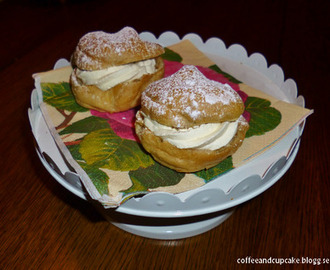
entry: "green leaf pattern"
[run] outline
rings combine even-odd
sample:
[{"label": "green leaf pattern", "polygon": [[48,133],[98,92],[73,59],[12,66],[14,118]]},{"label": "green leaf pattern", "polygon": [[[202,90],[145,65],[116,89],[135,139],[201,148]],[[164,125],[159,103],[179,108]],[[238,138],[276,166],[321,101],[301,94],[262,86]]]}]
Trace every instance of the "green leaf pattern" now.
[{"label": "green leaf pattern", "polygon": [[[91,116],[67,125],[58,133],[62,136],[78,133],[85,135],[77,141],[67,145],[68,148],[73,157],[85,171],[101,194],[109,194],[108,189],[108,185],[109,177],[101,168],[117,171],[127,171],[132,182],[132,187],[122,192],[125,194],[146,192],[151,189],[163,186],[177,185],[186,174],[180,173],[163,166],[154,160],[142,147],[138,142],[124,139],[115,134],[106,119],[94,116]],[[251,114],[250,127],[246,137],[265,134],[264,133],[274,129],[281,122],[281,116],[280,112],[270,106],[270,102],[266,100],[253,97],[249,97],[246,102],[246,110]],[[59,111],[84,112],[89,111],[77,104],[71,91],[69,83],[63,82],[61,83],[42,83],[43,98],[46,103],[54,107]],[[225,160],[213,168],[195,173],[195,175],[203,179],[207,183],[219,175],[228,171],[233,168],[232,158],[230,157]],[[163,58],[173,61],[181,61],[182,59],[180,55],[166,48]],[[217,66],[212,66],[213,70],[223,73]],[[233,81],[237,80],[228,74],[225,74]]]},{"label": "green leaf pattern", "polygon": [[158,186],[167,186],[174,185],[178,184],[185,174],[176,172],[156,162],[153,165],[147,168],[141,168],[129,172],[129,175],[132,180],[133,184],[131,188],[125,191],[129,193],[142,188],[144,190],[160,187]]},{"label": "green leaf pattern", "polygon": [[75,112],[85,112],[89,110],[85,108],[76,103],[75,99],[71,91],[70,84],[67,82],[63,82],[61,83],[41,83],[41,86],[43,94],[43,100],[50,105],[57,108],[59,110],[65,110]]},{"label": "green leaf pattern", "polygon": [[242,82],[238,80],[234,77],[227,73],[223,71],[216,65],[212,65],[210,66],[209,67],[209,68],[223,75],[230,81],[234,83],[239,84]]},{"label": "green leaf pattern", "polygon": [[124,171],[135,170],[141,167],[146,168],[154,163],[153,159],[143,151],[139,144],[133,141],[123,139],[118,136],[109,128],[103,129],[94,131],[85,136],[81,143],[80,153],[87,164],[102,168],[119,171]]},{"label": "green leaf pattern", "polygon": [[164,48],[165,50],[164,54],[162,56],[163,59],[170,61],[181,62],[183,60],[181,56],[177,53],[172,50],[171,50],[168,48]]},{"label": "green leaf pattern", "polygon": [[246,138],[253,136],[262,135],[274,129],[278,126],[281,121],[281,114],[276,108],[270,107],[271,103],[267,100],[255,97],[248,97],[245,103],[245,109],[250,113],[251,117],[249,124],[250,126],[248,132],[247,130]]},{"label": "green leaf pattern", "polygon": [[229,170],[233,169],[232,157],[230,156],[224,160],[220,163],[214,167],[211,168],[207,170],[203,170],[196,173],[195,174],[200,177],[203,178],[206,183],[210,181],[215,178],[221,174],[222,174],[229,171]]}]

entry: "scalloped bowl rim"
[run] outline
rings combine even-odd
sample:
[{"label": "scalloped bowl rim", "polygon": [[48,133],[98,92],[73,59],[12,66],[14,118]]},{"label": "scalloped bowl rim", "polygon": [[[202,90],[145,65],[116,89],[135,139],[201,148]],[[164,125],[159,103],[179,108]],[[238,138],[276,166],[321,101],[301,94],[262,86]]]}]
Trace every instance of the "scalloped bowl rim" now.
[{"label": "scalloped bowl rim", "polygon": [[[181,40],[175,32],[168,31],[161,34],[158,39],[151,32],[143,32],[139,35],[146,40],[158,42],[165,46],[187,39],[191,40],[199,49],[204,50],[211,44],[212,46],[212,52],[218,48],[223,49],[231,56],[237,51],[239,51],[239,56],[244,58],[242,62],[252,68],[258,70],[262,75],[272,80],[273,79],[266,76],[274,72],[280,75],[274,76],[280,79],[274,82],[279,88],[288,98],[290,102],[299,104],[300,106],[304,106],[304,100],[302,96],[297,97],[297,88],[295,82],[291,79],[284,80],[284,73],[278,65],[274,64],[268,67],[265,57],[259,53],[254,53],[248,56],[244,47],[239,44],[233,44],[228,47],[225,44],[220,38],[212,37],[204,42],[200,36],[194,33],[185,34]],[[266,190],[276,182],[290,167],[297,153],[299,147],[299,143],[298,146],[286,164],[272,180],[250,193],[249,196],[244,196],[232,202],[222,205],[216,205],[208,208],[207,211],[205,209],[176,211],[174,210],[160,212],[153,210],[149,211],[144,209],[137,209],[125,207],[125,203],[118,207],[115,211],[132,215],[150,216],[159,217],[184,217],[214,212],[227,209],[238,205],[253,198]],[[163,192],[158,192],[156,193],[150,193],[138,199],[132,198],[132,200],[136,200],[139,204],[144,201],[157,200],[157,193],[160,196],[169,196],[170,199],[179,200],[183,204],[188,203],[195,193],[188,197],[183,201],[175,195]],[[56,180],[66,188],[82,199],[86,199],[85,195],[67,185],[63,179],[53,171],[49,164],[43,162],[43,164]],[[219,189],[212,188],[211,190],[223,191]],[[304,128],[302,127],[300,132],[297,132],[301,134]],[[167,40],[170,40],[170,43],[166,44]],[[65,61],[63,62],[58,65],[63,65]],[[259,66],[255,63],[259,61]],[[31,108],[29,111],[29,117],[31,112]],[[34,101],[31,101],[32,107]],[[203,191],[208,190],[206,187]]]}]

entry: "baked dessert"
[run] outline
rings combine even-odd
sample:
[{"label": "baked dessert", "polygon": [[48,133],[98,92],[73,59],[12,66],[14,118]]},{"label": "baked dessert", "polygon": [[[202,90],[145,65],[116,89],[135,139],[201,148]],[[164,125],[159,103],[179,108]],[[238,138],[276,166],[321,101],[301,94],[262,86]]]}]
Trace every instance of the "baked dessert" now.
[{"label": "baked dessert", "polygon": [[150,84],[142,94],[140,110],[137,112],[135,126],[136,132],[144,148],[160,163],[179,172],[193,172],[213,167],[235,152],[241,145],[249,127],[248,123],[242,115],[244,111],[244,104],[238,93],[227,84],[223,84],[206,78],[195,66],[186,65],[172,75]]},{"label": "baked dessert", "polygon": [[112,112],[124,111],[134,107],[140,104],[141,93],[146,87],[150,83],[163,77],[164,71],[164,64],[160,55],[164,53],[164,49],[161,45],[141,40],[137,32],[132,27],[126,27],[118,32],[113,34],[100,31],[90,32],[83,36],[79,41],[72,56],[72,64],[74,68],[70,80],[72,90],[77,102],[84,107],[101,111]]}]

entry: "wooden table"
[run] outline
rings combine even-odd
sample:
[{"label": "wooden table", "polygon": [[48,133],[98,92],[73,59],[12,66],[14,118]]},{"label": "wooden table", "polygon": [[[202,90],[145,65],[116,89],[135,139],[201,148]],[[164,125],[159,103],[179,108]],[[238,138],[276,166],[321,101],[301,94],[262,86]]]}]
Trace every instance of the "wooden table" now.
[{"label": "wooden table", "polygon": [[[329,87],[327,81],[329,77],[329,1],[231,1],[215,4],[216,1],[175,1],[169,0],[158,5],[153,1],[80,1],[0,1],[0,27],[1,31],[0,54],[1,123],[0,238],[0,269],[231,269],[258,268],[256,264],[239,264],[238,259],[273,258],[309,259],[310,264],[289,266],[309,267],[319,258],[325,261],[330,258],[329,229],[330,206],[329,171]],[[79,38],[88,31],[99,30],[114,32],[127,25],[133,26],[137,31],[151,31],[157,36],[168,30],[176,32],[181,38],[185,33],[196,32],[205,40],[214,36],[219,37],[228,45],[235,43],[243,44],[249,54],[256,52],[263,53],[270,63],[278,63],[284,70],[286,78],[292,78],[297,82],[299,94],[305,97],[307,107],[315,110],[314,114],[308,118],[297,157],[288,172],[271,188],[259,196],[240,206],[232,216],[220,226],[199,236],[181,240],[163,241],[144,238],[127,233],[115,227],[103,219],[90,204],[76,197],[57,183],[44,168],[38,158],[33,145],[27,114],[33,82],[31,75],[36,72],[51,69],[56,60],[62,57],[69,58]],[[272,268],[279,264],[262,265]],[[329,267],[322,264],[318,269]]]}]

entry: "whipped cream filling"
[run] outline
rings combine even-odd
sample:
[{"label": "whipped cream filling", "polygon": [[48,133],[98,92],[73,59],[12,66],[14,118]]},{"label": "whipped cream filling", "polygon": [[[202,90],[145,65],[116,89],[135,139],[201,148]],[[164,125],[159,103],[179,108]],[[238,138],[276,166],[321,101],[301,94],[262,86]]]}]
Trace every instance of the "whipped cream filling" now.
[{"label": "whipped cream filling", "polygon": [[115,66],[100,70],[88,71],[77,69],[77,77],[79,77],[85,85],[95,85],[101,90],[105,91],[121,83],[132,80],[140,78],[146,74],[153,74],[156,70],[156,63],[155,59],[149,59],[133,63],[117,66]]},{"label": "whipped cream filling", "polygon": [[236,134],[238,126],[238,120],[232,122],[216,123],[202,124],[202,125],[186,129],[178,129],[169,127],[158,123],[142,113],[144,116],[144,123],[146,127],[156,135],[167,141],[178,148],[183,149],[192,148],[196,149],[215,150],[220,148],[228,144]]}]

